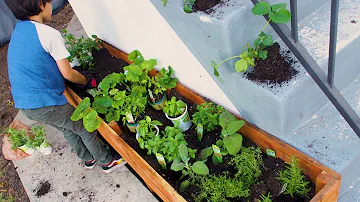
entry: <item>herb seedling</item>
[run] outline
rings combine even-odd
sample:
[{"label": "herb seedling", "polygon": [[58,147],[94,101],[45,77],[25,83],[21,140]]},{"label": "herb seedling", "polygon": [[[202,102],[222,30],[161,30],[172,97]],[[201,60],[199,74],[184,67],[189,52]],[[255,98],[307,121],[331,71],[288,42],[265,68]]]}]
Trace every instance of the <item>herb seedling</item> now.
[{"label": "herb seedling", "polygon": [[62,35],[65,40],[66,40],[65,44],[69,45],[68,46],[67,48],[70,54],[70,57],[68,58],[69,62],[73,62],[74,58],[78,60],[82,68],[85,69],[92,70],[94,67],[94,65],[92,53],[94,50],[98,51],[100,50],[99,45],[101,43],[100,39],[99,41],[94,40],[98,37],[95,35],[91,35],[92,39],[90,38],[84,39],[86,38],[82,37],[78,39],[75,38],[73,34],[68,34],[66,29],[62,29]]},{"label": "herb seedling", "polygon": [[31,148],[35,148],[40,146],[45,140],[45,136],[46,136],[45,132],[46,132],[43,128],[43,126],[35,126],[37,127],[32,127],[30,131],[33,135],[34,133],[34,138],[30,140],[31,144],[30,142],[31,145]]},{"label": "herb seedling", "polygon": [[222,128],[221,134],[222,142],[220,141],[219,140],[217,144],[223,144],[224,147],[230,155],[236,155],[240,150],[242,146],[242,141],[243,139],[241,135],[236,132],[245,124],[245,121],[241,120],[236,120],[235,116],[230,113],[226,111],[220,115],[219,120],[220,125]]},{"label": "herb seedling", "polygon": [[264,15],[268,14],[269,18],[266,24],[262,29],[259,34],[257,39],[253,43],[253,47],[247,43],[243,48],[241,54],[237,56],[233,56],[225,59],[218,64],[212,60],[212,66],[214,70],[214,75],[219,76],[218,68],[222,64],[227,61],[231,59],[240,58],[235,64],[235,70],[238,72],[245,72],[249,66],[255,66],[255,60],[261,59],[263,60],[267,58],[268,52],[265,48],[269,46],[273,45],[273,39],[271,35],[264,33],[265,28],[266,29],[270,22],[277,23],[277,24],[289,22],[291,18],[291,14],[289,10],[286,9],[286,3],[282,3],[271,5],[267,2],[259,2],[252,8],[252,13],[255,15]]},{"label": "herb seedling", "polygon": [[145,149],[145,142],[150,138],[156,137],[155,136],[158,130],[154,127],[157,126],[161,126],[162,124],[162,123],[156,120],[150,120],[152,119],[148,116],[146,116],[144,120],[139,121],[139,125],[137,130],[140,136],[138,139],[139,144],[141,149]]},{"label": "herb seedling", "polygon": [[163,112],[167,114],[170,117],[177,117],[183,114],[186,107],[186,104],[181,100],[176,100],[176,97],[172,97],[171,100],[166,101],[165,106],[163,109]]},{"label": "herb seedling", "polygon": [[206,132],[210,132],[214,130],[216,126],[219,126],[219,116],[225,111],[223,107],[221,106],[215,106],[215,104],[211,102],[206,102],[199,105],[198,105],[196,109],[198,110],[197,112],[193,114],[192,119],[193,123],[197,126],[196,128],[198,136],[199,141],[201,141],[203,135],[204,129]]},{"label": "herb seedling", "polygon": [[249,147],[247,148],[242,149],[241,154],[239,154],[233,157],[229,164],[234,166],[237,171],[235,175],[236,178],[244,182],[244,186],[249,188],[254,184],[261,173],[261,169],[263,166],[262,153],[259,147]]},{"label": "herb seedling", "polygon": [[73,113],[71,117],[71,120],[74,121],[78,121],[82,119],[83,119],[83,123],[85,128],[88,132],[92,132],[96,130],[100,126],[101,122],[101,120],[98,116],[98,114],[95,110],[90,108],[90,98],[86,97],[81,101]]},{"label": "herb seedling", "polygon": [[171,170],[174,170],[175,172],[182,171],[182,175],[183,174],[181,178],[188,176],[188,179],[183,181],[180,185],[179,192],[183,192],[188,188],[190,184],[194,184],[195,180],[197,179],[197,175],[205,175],[209,174],[209,170],[204,161],[196,161],[195,163],[191,164],[189,161],[191,157],[191,155],[189,158],[189,153],[191,153],[195,154],[197,150],[193,150],[189,148],[184,144],[180,144],[178,147],[179,157],[181,158],[175,158],[171,166]]},{"label": "herb seedling", "polygon": [[271,194],[269,193],[266,195],[262,194],[261,193],[259,202],[272,202],[271,198]]},{"label": "herb seedling", "polygon": [[285,170],[278,173],[280,175],[277,178],[282,184],[286,186],[284,194],[290,194],[293,199],[295,195],[297,195],[303,197],[308,197],[307,195],[310,190],[309,183],[309,182],[304,180],[304,176],[301,169],[299,165],[299,161],[296,158],[294,154],[291,159],[291,162],[286,162],[287,165]]},{"label": "herb seedling", "polygon": [[32,146],[31,145],[27,145],[28,141],[29,142],[30,137],[26,135],[26,131],[25,129],[19,130],[13,128],[9,128],[6,132],[8,134],[9,134],[10,143],[12,144],[12,149],[15,149],[24,145],[28,146]]}]

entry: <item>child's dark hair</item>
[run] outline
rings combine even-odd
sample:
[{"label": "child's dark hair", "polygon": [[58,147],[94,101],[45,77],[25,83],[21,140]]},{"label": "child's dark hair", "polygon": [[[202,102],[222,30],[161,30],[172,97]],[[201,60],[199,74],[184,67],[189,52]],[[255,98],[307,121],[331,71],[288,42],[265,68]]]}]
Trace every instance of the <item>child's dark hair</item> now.
[{"label": "child's dark hair", "polygon": [[39,7],[42,5],[45,6],[48,1],[49,3],[53,0],[5,0],[5,2],[10,9],[13,13],[16,18],[20,20],[28,20],[30,15],[31,16],[37,15],[43,10]]}]

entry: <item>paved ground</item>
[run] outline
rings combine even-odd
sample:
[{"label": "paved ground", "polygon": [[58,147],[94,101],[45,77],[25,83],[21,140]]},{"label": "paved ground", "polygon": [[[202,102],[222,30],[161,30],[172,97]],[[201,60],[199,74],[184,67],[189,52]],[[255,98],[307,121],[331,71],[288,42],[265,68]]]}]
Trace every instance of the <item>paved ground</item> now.
[{"label": "paved ground", "polygon": [[[116,201],[137,202],[144,201],[149,202],[157,200],[148,190],[131,172],[126,166],[124,166],[110,174],[103,174],[99,166],[97,166],[92,170],[86,170],[83,165],[80,159],[73,153],[60,132],[50,126],[44,125],[47,132],[47,139],[54,149],[52,155],[45,156],[37,152],[33,155],[20,161],[13,162],[19,174],[20,178],[29,197],[30,201]],[[76,17],[70,22],[68,31],[79,37],[85,33]],[[28,119],[19,112],[15,119],[17,119],[28,125],[32,125],[36,123]]]}]

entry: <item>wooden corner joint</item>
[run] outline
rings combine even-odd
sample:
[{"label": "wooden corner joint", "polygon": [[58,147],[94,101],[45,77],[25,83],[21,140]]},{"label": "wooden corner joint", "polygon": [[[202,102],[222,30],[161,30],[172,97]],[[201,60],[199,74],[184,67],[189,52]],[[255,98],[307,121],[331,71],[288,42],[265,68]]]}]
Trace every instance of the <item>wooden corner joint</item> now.
[{"label": "wooden corner joint", "polygon": [[338,193],[340,185],[340,179],[338,179],[325,171],[322,171],[318,176],[316,179],[316,193],[315,197],[310,201],[313,202],[333,202],[337,201],[338,197]]}]

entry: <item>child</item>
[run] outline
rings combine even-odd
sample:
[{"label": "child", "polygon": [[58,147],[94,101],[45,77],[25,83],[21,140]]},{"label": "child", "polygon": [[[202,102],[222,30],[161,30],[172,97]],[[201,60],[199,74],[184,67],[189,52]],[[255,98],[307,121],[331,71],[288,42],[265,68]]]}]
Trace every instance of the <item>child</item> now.
[{"label": "child", "polygon": [[77,154],[85,163],[85,168],[92,169],[98,160],[101,163],[103,172],[109,173],[118,167],[124,162],[118,154],[113,156],[100,141],[96,133],[90,133],[86,131],[81,121],[75,122],[69,120],[75,108],[66,102],[67,101],[63,93],[65,89],[65,79],[77,84],[83,88],[92,88],[96,87],[96,81],[89,75],[82,75],[77,71],[72,69],[67,59],[70,55],[66,48],[61,35],[58,31],[42,23],[51,21],[52,9],[51,0],[4,0],[19,21],[16,26],[9,45],[8,54],[8,70],[12,94],[16,108],[19,108],[22,113],[30,119],[48,124],[63,132],[65,138],[68,143]]}]

